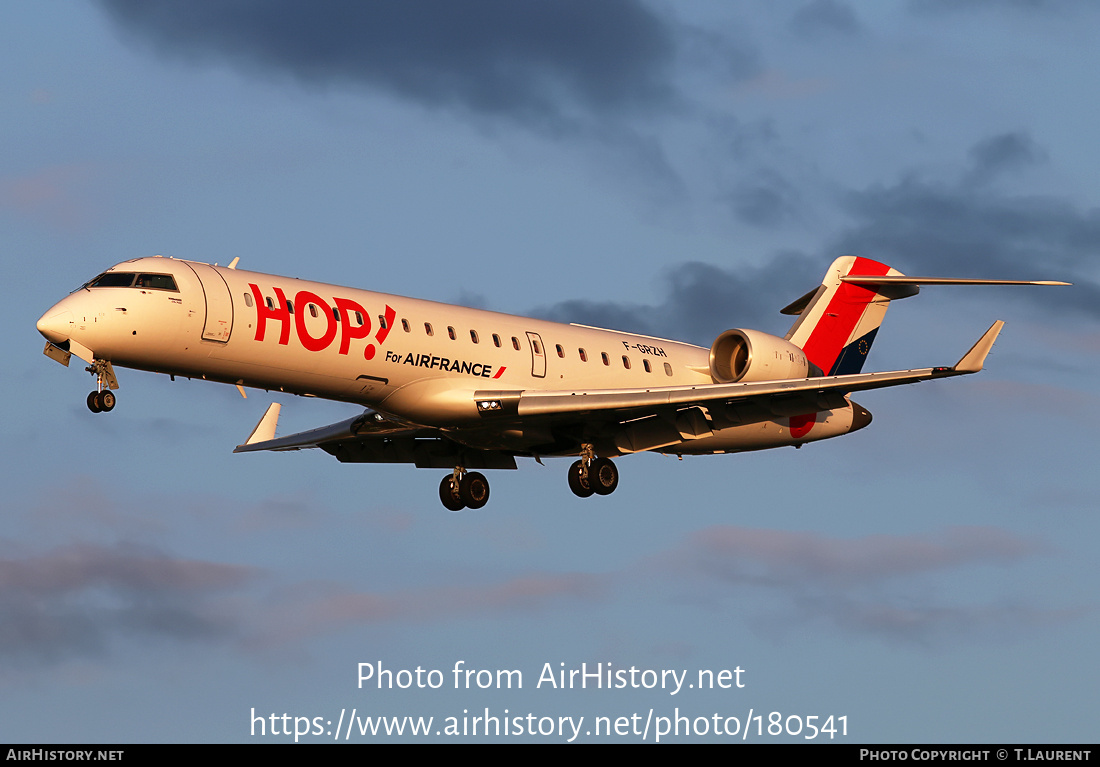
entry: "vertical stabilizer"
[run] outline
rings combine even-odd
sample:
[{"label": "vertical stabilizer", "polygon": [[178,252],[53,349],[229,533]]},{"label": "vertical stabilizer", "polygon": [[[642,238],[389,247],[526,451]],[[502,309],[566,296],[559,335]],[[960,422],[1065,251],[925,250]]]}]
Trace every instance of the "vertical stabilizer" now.
[{"label": "vertical stabilizer", "polygon": [[894,286],[889,291],[880,286],[869,287],[842,281],[842,277],[853,275],[877,277],[886,276],[902,276],[900,272],[870,259],[854,256],[843,256],[833,261],[817,291],[787,309],[801,308],[800,315],[785,338],[805,352],[810,362],[827,375],[855,374],[860,372],[891,299],[915,294],[919,288],[911,285]]}]

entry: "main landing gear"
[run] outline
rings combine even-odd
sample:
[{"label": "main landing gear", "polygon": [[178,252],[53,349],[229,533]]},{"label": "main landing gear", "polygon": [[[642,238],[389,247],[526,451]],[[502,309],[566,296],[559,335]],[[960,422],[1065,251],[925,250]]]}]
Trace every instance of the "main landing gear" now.
[{"label": "main landing gear", "polygon": [[97,378],[97,389],[89,393],[86,401],[89,409],[92,413],[107,412],[112,410],[116,403],[116,397],[112,390],[119,388],[111,363],[105,360],[93,360],[91,365],[85,369]]},{"label": "main landing gear", "polygon": [[482,508],[488,501],[490,493],[489,484],[485,476],[477,472],[467,472],[463,467],[456,467],[453,474],[445,476],[440,484],[439,493],[442,504],[450,511],[460,511],[465,508],[476,509]]},{"label": "main landing gear", "polygon": [[[574,494],[583,498],[595,495],[609,495],[618,487],[619,473],[614,463],[609,459],[595,457],[592,445],[586,444],[582,447],[581,458],[571,465],[567,474],[569,487]],[[478,509],[486,505],[490,494],[489,484],[485,476],[478,472],[468,472],[464,467],[458,466],[440,481],[439,496],[444,507],[451,511],[460,511],[465,508]],[[88,403],[91,408],[91,396]]]},{"label": "main landing gear", "polygon": [[617,468],[611,460],[606,458],[595,458],[592,445],[586,443],[582,448],[581,459],[571,465],[568,472],[568,483],[571,491],[579,497],[586,498],[594,494],[601,495],[609,495],[617,488],[619,477]]}]

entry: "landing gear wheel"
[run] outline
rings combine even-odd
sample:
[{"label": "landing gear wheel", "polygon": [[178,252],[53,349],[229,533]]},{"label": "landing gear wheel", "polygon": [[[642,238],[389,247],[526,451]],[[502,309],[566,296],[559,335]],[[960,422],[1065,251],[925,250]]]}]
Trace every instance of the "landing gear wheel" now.
[{"label": "landing gear wheel", "polygon": [[618,471],[615,465],[611,460],[604,458],[597,458],[590,463],[588,474],[588,483],[594,493],[601,495],[609,495],[616,489],[619,479]]},{"label": "landing gear wheel", "polygon": [[584,466],[582,461],[578,460],[571,465],[568,471],[568,483],[571,491],[579,497],[584,498],[591,496],[594,492],[589,483],[588,479],[584,477]]},{"label": "landing gear wheel", "polygon": [[99,393],[98,402],[101,412],[108,412],[112,410],[116,403],[116,396],[109,390],[105,390]]},{"label": "landing gear wheel", "polygon": [[480,509],[488,502],[490,492],[488,480],[479,472],[467,472],[459,483],[459,496],[462,502],[470,509]]},{"label": "landing gear wheel", "polygon": [[86,402],[90,411],[94,413],[98,413],[102,411],[100,403],[99,391],[94,391],[89,393]]},{"label": "landing gear wheel", "polygon": [[448,510],[457,512],[462,510],[466,505],[458,496],[454,483],[453,476],[449,474],[442,479],[439,488],[439,496],[442,503]]}]

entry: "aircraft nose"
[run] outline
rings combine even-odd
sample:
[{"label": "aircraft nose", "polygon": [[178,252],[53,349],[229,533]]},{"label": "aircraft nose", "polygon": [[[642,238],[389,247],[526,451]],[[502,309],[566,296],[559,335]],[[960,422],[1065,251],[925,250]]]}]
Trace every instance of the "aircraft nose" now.
[{"label": "aircraft nose", "polygon": [[72,312],[68,310],[60,310],[55,306],[45,313],[37,322],[37,329],[46,339],[55,344],[61,344],[70,338],[72,326],[74,319]]}]

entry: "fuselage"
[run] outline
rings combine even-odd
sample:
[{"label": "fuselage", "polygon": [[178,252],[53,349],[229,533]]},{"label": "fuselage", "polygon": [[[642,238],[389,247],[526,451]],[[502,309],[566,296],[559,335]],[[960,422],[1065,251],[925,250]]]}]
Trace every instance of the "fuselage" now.
[{"label": "fuselage", "polygon": [[[48,340],[86,358],[90,355],[118,366],[360,404],[408,422],[448,430],[463,441],[522,452],[530,439],[519,428],[514,436],[486,433],[471,395],[482,390],[561,390],[645,389],[711,384],[709,348],[622,332],[552,322],[309,281],[168,258],[150,257],[119,263],[48,310],[37,325]],[[849,406],[819,413],[795,425],[785,417],[718,431],[667,450],[674,453],[725,452],[793,444],[834,436],[853,430],[853,409]]]}]

